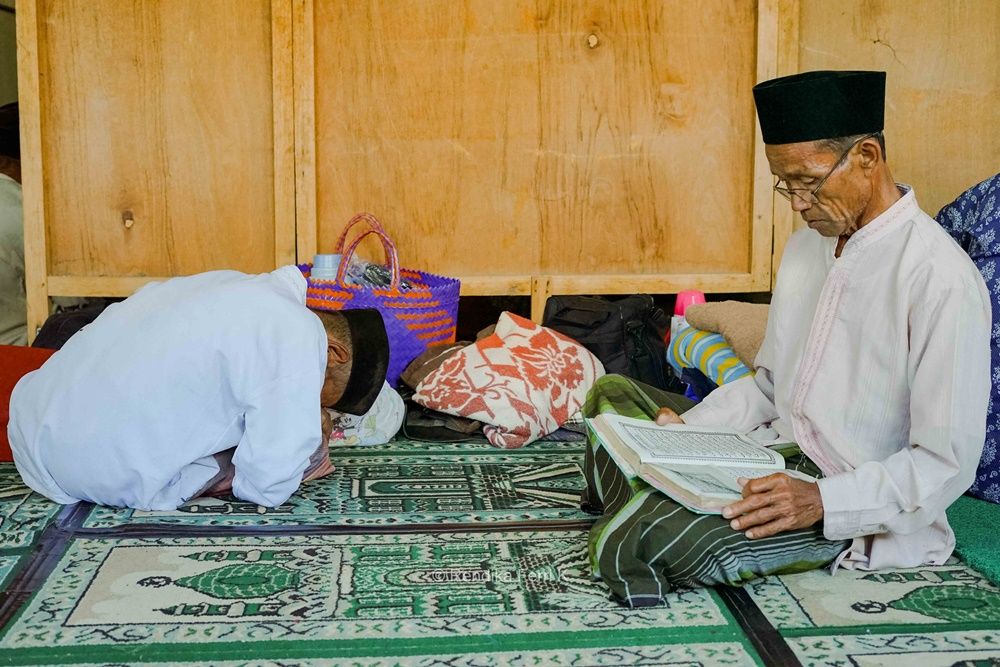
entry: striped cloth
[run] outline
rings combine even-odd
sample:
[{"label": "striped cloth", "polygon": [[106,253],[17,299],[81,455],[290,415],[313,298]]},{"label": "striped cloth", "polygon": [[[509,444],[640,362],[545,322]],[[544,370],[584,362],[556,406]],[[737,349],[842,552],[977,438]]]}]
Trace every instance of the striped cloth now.
[{"label": "striped cloth", "polygon": [[669,363],[680,372],[685,368],[696,368],[717,385],[721,385],[752,374],[752,370],[741,361],[727,341],[721,334],[702,330],[687,326],[680,330],[670,344],[667,355]]},{"label": "striped cloth", "polygon": [[[593,576],[603,579],[619,602],[632,608],[660,604],[673,586],[739,585],[751,579],[769,574],[798,572],[818,568],[830,562],[850,544],[825,540],[821,525],[752,541],[730,528],[728,521],[719,516],[693,513],[637,478],[627,478],[591,434],[588,438],[585,466],[587,486],[582,498],[583,510],[603,513],[590,531],[589,548]],[[597,380],[582,410],[587,418],[604,412],[651,419],[662,405],[681,413],[693,405],[689,399],[653,388],[619,375],[608,375]],[[787,467],[819,475],[817,467],[795,448],[783,452]]]}]

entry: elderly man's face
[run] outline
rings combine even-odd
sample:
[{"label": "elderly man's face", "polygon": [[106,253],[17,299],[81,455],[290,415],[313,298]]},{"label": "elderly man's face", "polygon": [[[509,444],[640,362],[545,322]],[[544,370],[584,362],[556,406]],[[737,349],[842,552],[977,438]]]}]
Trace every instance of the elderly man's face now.
[{"label": "elderly man's face", "polygon": [[[872,185],[865,170],[856,168],[857,146],[852,147],[846,154],[834,152],[815,142],[803,142],[791,144],[765,145],[765,152],[772,172],[794,193],[790,201],[793,210],[799,213],[809,226],[824,236],[837,237],[852,234],[858,227],[859,222],[872,193]],[[817,185],[821,185],[819,190],[811,194]]]}]

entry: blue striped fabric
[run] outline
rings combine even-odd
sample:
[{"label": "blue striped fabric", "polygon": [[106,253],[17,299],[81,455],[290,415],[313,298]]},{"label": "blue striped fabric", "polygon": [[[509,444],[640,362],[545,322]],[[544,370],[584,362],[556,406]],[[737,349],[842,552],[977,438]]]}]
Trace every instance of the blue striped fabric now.
[{"label": "blue striped fabric", "polygon": [[737,357],[732,348],[721,334],[701,330],[688,326],[681,329],[671,342],[667,354],[668,362],[679,371],[685,368],[696,368],[718,385],[724,384],[752,374],[752,370]]}]

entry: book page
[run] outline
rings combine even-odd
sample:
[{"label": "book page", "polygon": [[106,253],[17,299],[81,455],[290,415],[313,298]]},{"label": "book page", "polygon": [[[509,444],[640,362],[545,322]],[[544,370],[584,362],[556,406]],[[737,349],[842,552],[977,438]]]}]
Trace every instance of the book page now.
[{"label": "book page", "polygon": [[650,422],[603,415],[607,422],[638,455],[643,462],[666,463],[696,465],[713,463],[718,465],[780,468],[784,465],[780,455],[752,442],[736,433],[722,429],[682,428],[671,426],[658,426]]},{"label": "book page", "polygon": [[670,470],[685,481],[698,495],[731,497],[737,500],[741,495],[741,490],[735,479],[731,480],[725,478],[721,479],[715,474],[716,470],[709,468],[692,468],[688,469],[676,469]]},{"label": "book page", "polygon": [[738,478],[755,479],[765,477],[780,472],[805,481],[816,481],[812,477],[796,471],[755,468],[746,468],[715,466],[679,466],[668,469],[677,475],[689,480],[693,480],[698,483],[693,488],[698,494],[725,494],[734,493],[738,496],[742,497],[742,488],[738,482]]},{"label": "book page", "polygon": [[757,468],[746,468],[716,467],[712,471],[716,479],[723,480],[729,488],[742,494],[742,489],[737,481],[740,478],[754,479],[764,477],[781,471]]}]

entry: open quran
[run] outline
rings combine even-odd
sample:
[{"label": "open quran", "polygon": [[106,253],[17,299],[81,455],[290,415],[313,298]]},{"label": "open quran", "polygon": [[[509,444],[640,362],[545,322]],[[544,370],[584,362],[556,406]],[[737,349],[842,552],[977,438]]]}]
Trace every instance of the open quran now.
[{"label": "open quran", "polygon": [[779,471],[802,479],[813,480],[810,476],[798,472],[785,470],[784,459],[780,454],[731,429],[677,424],[661,426],[649,421],[608,414],[604,414],[587,420],[588,427],[626,476],[640,478],[693,511],[701,513],[721,513],[722,508],[740,499],[742,495],[738,479],[763,477]]}]

